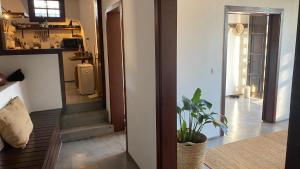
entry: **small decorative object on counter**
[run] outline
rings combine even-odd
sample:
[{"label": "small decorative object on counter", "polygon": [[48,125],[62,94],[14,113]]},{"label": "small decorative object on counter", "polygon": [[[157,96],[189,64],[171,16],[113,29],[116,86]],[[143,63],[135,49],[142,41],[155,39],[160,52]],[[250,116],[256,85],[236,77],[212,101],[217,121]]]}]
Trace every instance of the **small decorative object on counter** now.
[{"label": "small decorative object on counter", "polygon": [[13,73],[12,74],[8,76],[7,81],[11,82],[22,81],[26,78],[25,77],[21,69],[19,69]]},{"label": "small decorative object on counter", "polygon": [[48,24],[47,18],[46,20],[44,17],[42,17],[40,22],[39,23],[40,27],[43,28],[48,28],[49,25]]},{"label": "small decorative object on counter", "polygon": [[4,74],[0,73],[0,86],[2,86],[6,84],[7,83],[6,76]]}]

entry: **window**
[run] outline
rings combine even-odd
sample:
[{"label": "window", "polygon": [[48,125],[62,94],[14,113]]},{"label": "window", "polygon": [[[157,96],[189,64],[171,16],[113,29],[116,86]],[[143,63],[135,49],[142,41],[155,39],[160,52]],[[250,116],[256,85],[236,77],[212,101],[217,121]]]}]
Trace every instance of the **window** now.
[{"label": "window", "polygon": [[64,0],[28,0],[28,4],[30,20],[32,22],[36,22],[41,21],[45,19],[49,22],[64,22],[65,20],[65,13]]}]

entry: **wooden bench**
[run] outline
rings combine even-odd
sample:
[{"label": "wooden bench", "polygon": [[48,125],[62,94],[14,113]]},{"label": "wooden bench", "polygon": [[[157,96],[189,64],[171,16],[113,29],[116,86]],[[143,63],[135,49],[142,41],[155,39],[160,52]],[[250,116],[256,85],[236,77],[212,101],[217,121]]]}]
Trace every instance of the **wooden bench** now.
[{"label": "wooden bench", "polygon": [[30,137],[29,143],[25,149],[15,149],[7,145],[0,153],[0,168],[3,169],[54,169],[56,164],[61,146],[60,127],[60,118],[61,110],[55,110],[51,111],[47,111],[32,113],[30,115],[34,126],[33,131]]}]

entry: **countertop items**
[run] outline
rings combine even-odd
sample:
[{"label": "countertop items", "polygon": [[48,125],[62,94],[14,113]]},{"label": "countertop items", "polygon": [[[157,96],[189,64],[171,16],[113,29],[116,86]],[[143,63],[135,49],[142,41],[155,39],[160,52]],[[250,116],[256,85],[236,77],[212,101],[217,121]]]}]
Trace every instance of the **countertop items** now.
[{"label": "countertop items", "polygon": [[41,30],[50,29],[55,30],[53,29],[60,30],[81,30],[81,26],[79,25],[71,25],[73,26],[65,25],[48,25],[48,27],[41,27],[41,25],[37,24],[18,24],[17,27],[18,30]]},{"label": "countertop items", "polygon": [[94,58],[91,56],[84,56],[80,57],[75,56],[68,58],[73,61],[78,60],[89,60]]},{"label": "countertop items", "polygon": [[0,56],[13,55],[20,55],[37,54],[55,54],[60,53],[66,51],[76,51],[79,49],[70,49],[58,48],[54,48],[52,49],[28,49],[12,50],[0,50]]},{"label": "countertop items", "polygon": [[21,69],[19,69],[17,70],[7,77],[7,81],[11,82],[22,81],[25,79],[25,76]]},{"label": "countertop items", "polygon": [[76,54],[75,52],[75,56],[68,58],[72,61],[74,61],[81,60],[83,64],[86,60],[93,60],[93,56],[92,53],[86,52],[77,52]]}]

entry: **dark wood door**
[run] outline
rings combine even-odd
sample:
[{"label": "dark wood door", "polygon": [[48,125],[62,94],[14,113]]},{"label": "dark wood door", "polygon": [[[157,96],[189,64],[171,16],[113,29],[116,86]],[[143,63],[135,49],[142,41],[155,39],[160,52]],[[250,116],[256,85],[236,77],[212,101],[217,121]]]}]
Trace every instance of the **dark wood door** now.
[{"label": "dark wood door", "polygon": [[[298,19],[297,39],[296,48],[294,67],[293,79],[292,88],[290,115],[288,134],[287,152],[286,157],[286,162],[285,169],[299,169],[300,167],[300,134],[299,130],[300,126],[300,103],[299,105],[300,99],[300,47],[300,23]],[[299,10],[298,18],[300,19],[300,12]]]},{"label": "dark wood door", "polygon": [[263,112],[262,117],[263,121],[272,123],[276,121],[277,94],[278,74],[279,53],[279,49],[281,20],[281,15],[277,14],[274,14],[269,16],[269,28],[268,33],[267,54],[266,59],[265,80],[265,85],[263,107]]},{"label": "dark wood door", "polygon": [[119,9],[114,10],[107,13],[107,43],[108,53],[109,79],[110,97],[110,101],[111,119],[114,126],[115,131],[121,131],[125,129],[125,105],[124,82],[124,72],[122,40],[121,17]]},{"label": "dark wood door", "polygon": [[263,87],[264,81],[265,58],[266,46],[267,23],[268,20],[266,15],[262,15],[264,16],[250,16],[249,29],[249,49],[248,70],[248,85],[251,86],[251,96],[253,97],[262,98],[264,89]]},{"label": "dark wood door", "polygon": [[4,24],[5,20],[0,19],[0,50],[2,50],[6,49],[6,42],[4,32]]}]

